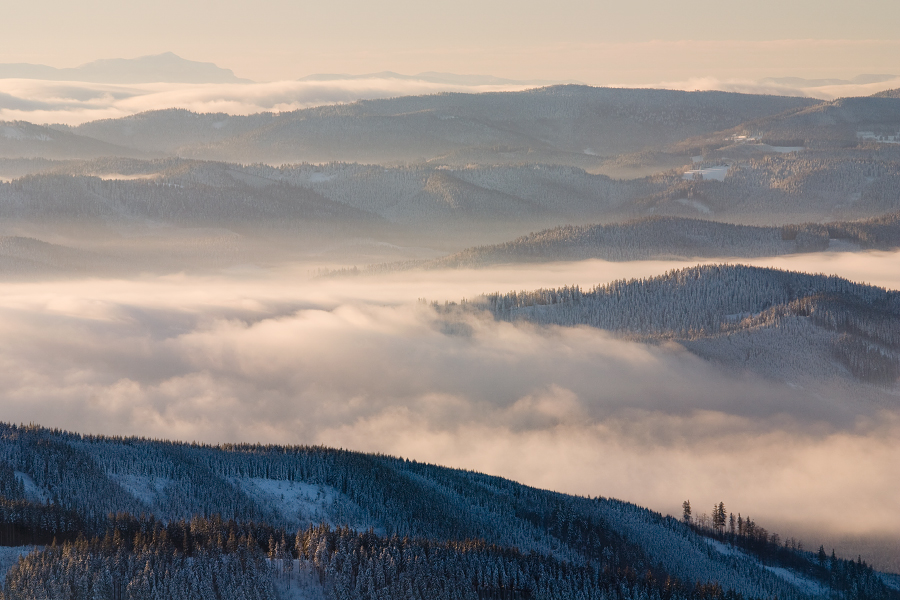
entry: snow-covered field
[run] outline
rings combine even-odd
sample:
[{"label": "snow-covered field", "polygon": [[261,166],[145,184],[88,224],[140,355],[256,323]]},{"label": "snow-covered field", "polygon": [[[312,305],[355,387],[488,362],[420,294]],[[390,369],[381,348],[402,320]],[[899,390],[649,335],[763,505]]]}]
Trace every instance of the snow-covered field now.
[{"label": "snow-covered field", "polygon": [[730,168],[727,164],[722,166],[710,167],[702,169],[693,169],[686,171],[683,175],[683,179],[688,180],[698,179],[709,180],[724,181],[725,178]]},{"label": "snow-covered field", "polygon": [[167,478],[150,477],[135,475],[117,475],[111,474],[110,479],[114,480],[123,488],[139,500],[147,505],[152,506],[158,498],[164,495],[165,488],[171,481]]},{"label": "snow-covered field", "polygon": [[707,540],[708,545],[714,549],[721,554],[730,555],[738,555],[745,556],[745,553],[731,545],[725,544],[713,539]]},{"label": "snow-covered field", "polygon": [[348,524],[358,529],[366,529],[374,525],[365,518],[364,512],[342,493],[330,486],[291,481],[260,478],[235,478],[230,480],[249,496],[265,507],[277,511],[286,521],[300,526],[325,522],[335,526]]},{"label": "snow-covered field", "polygon": [[[791,570],[779,567],[765,566],[760,563],[761,566],[804,592],[820,595],[829,591],[815,581],[798,574]],[[758,561],[740,549],[713,539],[707,540],[708,545],[721,554],[725,555],[738,556],[758,563]]]},{"label": "snow-covered field", "polygon": [[38,486],[30,475],[20,471],[15,471],[15,476],[24,484],[26,497],[28,499],[34,501],[44,502],[50,499],[50,497],[46,490]]},{"label": "snow-covered field", "polygon": [[887,586],[893,589],[900,591],[900,574],[888,573],[881,573],[880,576]]},{"label": "snow-covered field", "polygon": [[802,576],[790,570],[779,567],[765,566],[766,569],[787,581],[801,590],[808,592],[817,596],[828,594],[828,589],[817,582]]}]

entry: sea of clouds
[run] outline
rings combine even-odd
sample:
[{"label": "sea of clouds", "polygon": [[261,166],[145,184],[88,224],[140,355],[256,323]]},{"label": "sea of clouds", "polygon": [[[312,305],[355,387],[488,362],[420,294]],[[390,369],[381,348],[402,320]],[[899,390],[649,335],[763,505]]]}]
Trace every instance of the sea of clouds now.
[{"label": "sea of clouds", "polygon": [[181,108],[201,113],[220,112],[236,115],[243,115],[264,112],[282,112],[323,105],[347,103],[363,99],[372,99],[451,92],[473,93],[499,91],[520,91],[534,86],[522,84],[486,85],[471,85],[391,78],[353,78],[322,81],[280,81],[264,83],[206,84],[163,83],[133,84],[114,84],[52,81],[25,79],[0,79],[0,121],[22,120],[38,124],[53,123],[76,125],[93,120],[122,117],[149,110]]},{"label": "sea of clouds", "polygon": [[[217,275],[173,275],[115,279],[12,282],[0,287],[0,397],[4,419],[91,433],[129,434],[181,440],[315,444],[381,452],[502,475],[532,485],[580,494],[614,496],[674,514],[688,497],[700,511],[718,501],[766,523],[785,523],[843,533],[900,535],[900,520],[894,507],[900,488],[895,466],[900,462],[900,407],[854,404],[854,398],[828,398],[748,374],[729,374],[674,344],[648,345],[623,340],[591,328],[544,328],[495,321],[485,314],[436,310],[429,301],[457,300],[484,292],[575,284],[587,286],[619,278],[657,274],[685,264],[670,262],[614,263],[589,261],[559,265],[523,266],[487,270],[409,273],[374,278],[314,279],[301,266]],[[839,275],[898,289],[897,253],[770,258],[758,264]],[[851,407],[852,419],[826,408],[836,401]]]},{"label": "sea of clouds", "polygon": [[[58,123],[76,125],[94,120],[123,117],[149,110],[181,108],[201,113],[218,112],[241,115],[263,112],[282,112],[317,106],[352,102],[363,99],[374,99],[448,92],[473,93],[522,90],[539,86],[523,83],[480,85],[459,84],[390,77],[373,77],[303,81],[279,81],[264,83],[204,84],[167,83],[119,84],[50,81],[27,79],[0,79],[0,122],[21,120],[39,124]],[[869,95],[882,90],[900,87],[900,79],[872,84],[853,84],[801,88],[743,79],[727,79],[712,77],[700,77],[682,80],[655,82],[644,84],[610,84],[616,87],[637,87],[688,90],[712,90],[810,97],[828,100],[840,97]]]}]

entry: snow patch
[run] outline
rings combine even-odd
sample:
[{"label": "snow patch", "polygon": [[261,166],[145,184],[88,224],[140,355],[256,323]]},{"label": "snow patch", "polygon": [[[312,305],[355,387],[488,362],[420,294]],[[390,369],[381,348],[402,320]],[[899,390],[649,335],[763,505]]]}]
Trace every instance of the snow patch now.
[{"label": "snow patch", "polygon": [[686,171],[683,175],[683,180],[693,180],[697,179],[708,180],[724,181],[730,167],[729,165],[724,165],[722,166],[710,167],[702,169],[693,169]]},{"label": "snow patch", "polygon": [[746,554],[732,546],[727,544],[722,543],[716,540],[708,539],[707,544],[721,554],[726,555],[735,555],[746,556]]},{"label": "snow patch", "polygon": [[675,200],[680,204],[694,209],[703,214],[707,215],[712,214],[712,210],[704,204],[696,200],[692,199],[682,198]]},{"label": "snow patch", "polygon": [[885,584],[888,587],[895,590],[900,591],[900,575],[891,573],[878,573],[879,576]]},{"label": "snow patch", "polygon": [[[786,568],[761,565],[767,570],[791,584],[805,593],[811,593],[817,596],[828,592],[827,588],[823,587],[819,582],[802,576]],[[706,540],[707,545],[722,555],[738,556],[756,561],[741,550],[730,545],[711,539]]]},{"label": "snow patch", "polygon": [[816,581],[801,576],[785,568],[768,566],[764,566],[764,568],[785,580],[800,589],[816,595],[823,595],[828,593],[828,589]]},{"label": "snow patch", "polygon": [[887,134],[882,132],[866,131],[857,131],[857,137],[860,141],[890,144],[900,144],[900,131],[893,134]]},{"label": "snow patch", "polygon": [[20,140],[52,141],[51,137],[45,134],[30,134],[17,127],[9,126],[0,127],[0,137],[3,137],[7,139]]},{"label": "snow patch", "polygon": [[297,525],[306,525],[324,522],[337,526],[348,525],[358,529],[366,529],[371,525],[363,522],[362,511],[348,498],[330,486],[293,481],[261,478],[231,478],[231,482],[262,505],[277,512],[288,522]]},{"label": "snow patch", "polygon": [[171,481],[169,478],[165,478],[136,475],[110,475],[109,478],[115,482],[134,497],[146,505],[151,506],[155,503],[157,499],[165,495],[164,491]]},{"label": "snow patch", "polygon": [[50,500],[51,496],[49,492],[35,483],[33,479],[29,474],[19,471],[14,471],[16,478],[23,483],[25,490],[25,495],[28,500],[40,502],[42,503]]},{"label": "snow patch", "polygon": [[786,153],[799,152],[805,150],[806,148],[802,146],[769,146],[773,151],[779,153]]},{"label": "snow patch", "polygon": [[95,176],[104,181],[121,181],[144,180],[149,180],[160,177],[158,174],[132,174],[110,173],[104,174],[95,174]]}]

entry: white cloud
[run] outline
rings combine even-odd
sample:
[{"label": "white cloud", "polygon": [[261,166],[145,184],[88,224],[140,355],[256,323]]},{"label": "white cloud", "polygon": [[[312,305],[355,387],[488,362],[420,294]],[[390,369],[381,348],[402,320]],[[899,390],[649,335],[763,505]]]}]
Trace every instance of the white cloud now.
[{"label": "white cloud", "polygon": [[[522,84],[474,85],[443,83],[421,80],[386,78],[351,78],[322,81],[283,81],[243,84],[192,84],[170,83],[135,84],[108,84],[17,79],[0,79],[0,121],[23,120],[35,123],[58,123],[76,125],[93,120],[122,117],[149,110],[182,108],[202,113],[215,112],[244,115],[268,111],[277,112],[370,99],[449,92],[474,93],[498,91],[519,91],[537,86]],[[900,78],[878,83],[798,88],[746,79],[709,76],[641,83],[611,83],[611,87],[634,87],[688,90],[709,90],[811,97],[826,100],[842,97],[870,95],[879,91],[900,87]]]},{"label": "white cloud", "polygon": [[863,84],[845,84],[810,87],[797,87],[771,82],[711,77],[698,77],[677,81],[664,81],[645,84],[616,84],[615,87],[657,88],[690,91],[720,91],[749,94],[765,94],[772,95],[806,97],[829,101],[837,98],[846,97],[868,96],[884,90],[900,88],[900,77],[877,83]]},{"label": "white cloud", "polygon": [[[892,508],[900,488],[894,473],[899,457],[900,411],[858,403],[854,419],[832,418],[821,398],[748,376],[730,377],[675,345],[656,347],[618,340],[601,331],[586,328],[546,329],[496,322],[483,316],[459,316],[456,328],[415,298],[456,299],[483,291],[594,283],[621,277],[658,273],[682,264],[589,262],[487,270],[397,274],[383,279],[309,280],[305,267],[243,277],[175,275],[140,279],[6,283],[0,291],[0,395],[4,419],[88,432],[143,435],[187,440],[316,443],[390,453],[507,476],[530,484],[576,493],[619,497],[671,512],[687,497],[701,509],[719,500],[765,523],[768,519],[850,531],[900,534],[900,518]],[[781,267],[830,272],[900,288],[896,253],[777,258],[765,261]]]},{"label": "white cloud", "polygon": [[0,79],[0,120],[22,120],[38,123],[60,123],[75,125],[94,120],[121,117],[155,109],[182,108],[198,112],[224,112],[229,114],[242,115],[268,111],[279,112],[330,104],[347,103],[362,99],[371,99],[450,92],[517,91],[535,86],[519,85],[463,85],[436,83],[427,81],[383,78],[319,81],[284,81],[244,84],[191,84],[163,83],[123,85],[15,79]]}]

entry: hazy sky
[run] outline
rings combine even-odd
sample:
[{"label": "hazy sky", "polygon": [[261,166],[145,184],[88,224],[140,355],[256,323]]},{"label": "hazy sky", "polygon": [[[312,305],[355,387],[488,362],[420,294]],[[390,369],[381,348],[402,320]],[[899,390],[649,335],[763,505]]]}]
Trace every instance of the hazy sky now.
[{"label": "hazy sky", "polygon": [[576,79],[589,83],[644,83],[699,76],[754,78],[783,75],[848,77],[861,73],[900,71],[900,2],[893,0],[757,0],[753,3],[704,0],[682,3],[660,0],[617,1],[569,0],[554,3],[535,0],[424,2],[409,0],[297,2],[282,0],[157,1],[149,2],[35,0],[31,2],[16,0],[4,4],[0,62],[34,62],[65,68],[100,58],[133,57],[170,51],[193,60],[209,61],[232,69],[240,76],[262,81],[296,78],[311,73],[391,70],[408,73],[432,70],[526,78]]}]

